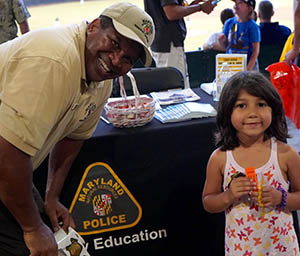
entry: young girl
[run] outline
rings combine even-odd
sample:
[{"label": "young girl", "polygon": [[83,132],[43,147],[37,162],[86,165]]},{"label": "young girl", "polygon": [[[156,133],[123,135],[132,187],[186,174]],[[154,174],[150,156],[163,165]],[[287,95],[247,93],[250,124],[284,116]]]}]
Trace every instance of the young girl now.
[{"label": "young girl", "polygon": [[224,26],[223,33],[219,37],[219,42],[223,47],[227,49],[225,53],[232,53],[247,54],[247,70],[259,70],[258,63],[257,59],[259,54],[259,48],[261,39],[259,26],[255,22],[252,18],[255,7],[255,0],[235,0],[234,11],[236,16],[226,21]]},{"label": "young girl", "polygon": [[262,74],[253,71],[249,72],[239,72],[231,77],[222,90],[218,106],[216,144],[218,148],[211,156],[208,163],[206,181],[203,193],[203,205],[207,211],[213,213],[226,211],[225,250],[226,256],[233,256],[282,255],[286,256],[299,255],[299,247],[293,224],[291,211],[300,209],[300,156],[285,142],[288,137],[287,127],[281,99],[275,88],[271,84]]}]

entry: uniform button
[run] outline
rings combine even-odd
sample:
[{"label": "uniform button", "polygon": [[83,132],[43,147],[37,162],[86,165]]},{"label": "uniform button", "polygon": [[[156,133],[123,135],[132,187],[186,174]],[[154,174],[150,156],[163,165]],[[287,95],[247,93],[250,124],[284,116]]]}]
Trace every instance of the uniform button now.
[{"label": "uniform button", "polygon": [[71,110],[75,110],[79,105],[80,104],[76,103],[72,106]]}]

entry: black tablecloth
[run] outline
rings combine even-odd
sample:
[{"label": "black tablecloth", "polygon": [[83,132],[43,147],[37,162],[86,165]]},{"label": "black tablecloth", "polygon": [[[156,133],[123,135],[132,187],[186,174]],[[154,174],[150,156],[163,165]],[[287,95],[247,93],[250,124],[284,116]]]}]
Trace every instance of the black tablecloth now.
[{"label": "black tablecloth", "polygon": [[[215,118],[203,118],[183,122],[164,124],[155,119],[150,123],[140,128],[119,129],[100,121],[91,139],[86,141],[79,155],[75,161],[67,178],[62,194],[62,202],[69,207],[71,203],[84,172],[89,165],[96,162],[104,162],[111,166],[119,178],[123,182],[142,208],[142,216],[139,222],[133,227],[83,237],[89,243],[90,255],[95,256],[118,255],[169,255],[181,253],[188,255],[195,254],[209,256],[219,256],[224,255],[224,236],[225,222],[224,213],[210,214],[203,209],[202,202],[202,192],[205,180],[206,165],[210,155],[214,149],[214,141],[213,134],[215,127]],[[42,191],[44,190],[46,175],[40,175],[48,168],[45,161],[42,166],[34,173],[36,186]],[[104,246],[104,241],[111,242],[114,238],[118,242],[118,238],[131,239],[129,244],[123,241],[123,245]],[[201,97],[200,102],[215,104],[210,96],[198,89],[194,89]],[[159,230],[167,231],[167,237],[164,236],[158,239],[150,239],[150,234],[157,235]],[[139,233],[139,241],[133,243],[133,237],[137,237]]]},{"label": "black tablecloth", "polygon": [[[206,165],[209,157],[214,149],[214,143],[213,132],[215,128],[215,118],[203,118],[183,122],[163,124],[154,118],[151,123],[139,128],[119,129],[100,121],[91,139],[86,141],[79,155],[75,161],[65,184],[62,194],[62,202],[69,207],[85,170],[89,165],[95,162],[105,162],[112,168],[142,207],[142,218],[135,227],[93,235],[83,236],[88,243],[92,255],[118,255],[122,254],[157,255],[168,255],[182,253],[204,255],[223,255],[224,214],[207,214],[202,205],[202,192],[205,180]],[[123,237],[144,232],[149,234],[152,230],[167,230],[167,236],[160,239],[142,241],[135,243],[96,250],[94,244],[95,240],[100,238],[104,240],[113,237]],[[213,103],[212,98],[200,90],[196,89],[201,98],[200,102],[207,103]]]}]

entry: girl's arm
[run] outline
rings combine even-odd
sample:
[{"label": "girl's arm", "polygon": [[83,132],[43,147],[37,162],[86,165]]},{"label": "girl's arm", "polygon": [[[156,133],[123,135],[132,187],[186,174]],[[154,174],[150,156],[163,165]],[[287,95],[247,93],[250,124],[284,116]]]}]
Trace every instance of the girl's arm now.
[{"label": "girl's arm", "polygon": [[211,156],[208,163],[207,168],[206,180],[202,197],[204,207],[207,212],[215,213],[224,211],[237,200],[242,196],[249,194],[252,190],[254,185],[252,183],[248,178],[242,177],[235,179],[231,182],[230,189],[224,192],[222,191],[223,177],[223,171],[225,166],[226,160],[226,153],[219,150],[216,150]]},{"label": "girl's arm", "polygon": [[[292,211],[300,209],[300,172],[299,168],[300,164],[300,158],[297,152],[293,150],[290,146],[284,143],[278,143],[278,156],[279,164],[283,174],[289,181],[291,185],[291,192],[287,192],[287,201],[286,208]],[[275,207],[282,202],[282,192],[278,190],[271,186],[264,186],[262,192],[262,202],[265,207]],[[257,191],[252,193],[252,198],[258,202],[258,195]]]},{"label": "girl's arm", "polygon": [[225,165],[226,159],[226,153],[221,151],[217,149],[218,150],[214,151],[209,160],[207,166],[206,175],[206,179],[204,188],[202,196],[203,204],[206,211],[213,213],[221,212],[225,210],[232,204],[233,200],[229,192],[222,192],[223,176],[223,170]]},{"label": "girl's arm", "polygon": [[286,145],[282,148],[284,148],[284,156],[285,161],[287,164],[287,173],[288,179],[291,185],[291,192],[287,194],[287,208],[292,211],[295,210],[299,210],[300,208],[300,169],[299,171],[300,165],[300,157],[296,151],[292,149],[289,145]]},{"label": "girl's arm", "polygon": [[222,192],[222,188],[223,178],[221,168],[220,170],[222,160],[222,156],[221,152],[215,152],[211,156],[208,163],[206,173],[206,179],[204,188],[202,196],[203,205],[205,210],[212,213],[222,212],[232,204],[232,199],[228,192]]},{"label": "girl's arm", "polygon": [[258,57],[260,48],[260,43],[258,42],[254,42],[256,43],[252,43],[253,51],[247,66],[247,70],[250,71],[252,70],[255,65],[256,61]]},{"label": "girl's arm", "polygon": [[226,153],[218,149],[211,155],[207,165],[206,175],[206,179],[202,196],[203,205],[205,210],[212,213],[222,212],[224,211],[241,197],[247,195],[251,193],[255,187],[255,184],[249,179],[245,177],[240,177],[233,180],[232,181],[229,189],[223,192],[222,188],[223,180],[223,174],[226,161]]}]

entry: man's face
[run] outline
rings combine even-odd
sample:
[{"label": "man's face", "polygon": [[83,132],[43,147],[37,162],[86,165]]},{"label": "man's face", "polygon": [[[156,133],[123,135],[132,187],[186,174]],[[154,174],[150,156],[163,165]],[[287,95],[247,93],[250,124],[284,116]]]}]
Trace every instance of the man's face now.
[{"label": "man's face", "polygon": [[118,77],[127,73],[133,66],[143,52],[142,46],[138,43],[121,35],[111,26],[105,29],[101,29],[100,20],[96,19],[88,25],[85,54],[86,78],[88,82],[93,81],[101,81]]}]

